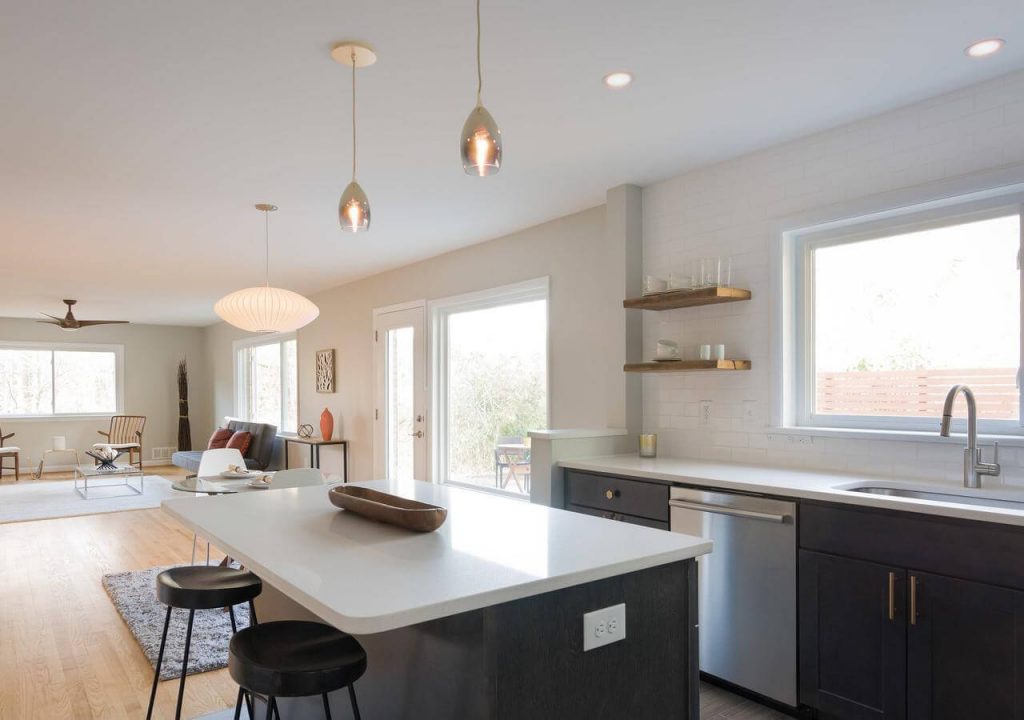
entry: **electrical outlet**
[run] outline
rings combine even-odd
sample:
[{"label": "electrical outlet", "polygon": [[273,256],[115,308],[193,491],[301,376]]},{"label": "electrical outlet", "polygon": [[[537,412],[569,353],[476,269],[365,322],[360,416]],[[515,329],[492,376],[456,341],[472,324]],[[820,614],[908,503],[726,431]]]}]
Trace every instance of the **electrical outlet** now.
[{"label": "electrical outlet", "polygon": [[583,643],[584,652],[625,639],[626,635],[626,604],[621,604],[611,606],[584,614]]},{"label": "electrical outlet", "polygon": [[712,414],[712,402],[709,400],[701,400],[699,406],[699,411],[698,420],[700,426],[708,426],[711,424]]}]

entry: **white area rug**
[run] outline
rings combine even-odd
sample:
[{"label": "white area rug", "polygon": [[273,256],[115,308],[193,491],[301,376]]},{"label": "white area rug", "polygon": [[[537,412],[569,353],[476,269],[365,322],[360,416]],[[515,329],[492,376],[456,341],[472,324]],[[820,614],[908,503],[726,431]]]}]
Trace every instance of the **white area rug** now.
[{"label": "white area rug", "polygon": [[[0,523],[94,514],[159,507],[162,500],[177,497],[186,497],[190,494],[172,490],[170,481],[157,475],[146,475],[144,483],[144,493],[139,496],[121,484],[103,488],[90,482],[89,499],[84,499],[74,490],[74,480],[41,482],[37,481],[24,481],[0,485]],[[132,484],[138,487],[138,478],[132,478]],[[101,480],[105,484],[115,480]]]}]

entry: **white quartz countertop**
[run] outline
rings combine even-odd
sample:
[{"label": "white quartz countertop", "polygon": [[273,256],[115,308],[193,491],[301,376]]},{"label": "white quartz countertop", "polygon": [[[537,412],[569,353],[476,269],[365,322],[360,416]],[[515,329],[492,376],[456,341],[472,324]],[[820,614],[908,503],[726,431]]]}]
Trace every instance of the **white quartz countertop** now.
[{"label": "white quartz countertop", "polygon": [[273,490],[222,496],[164,500],[162,509],[210,541],[286,595],[341,630],[354,634],[376,633],[694,557],[711,551],[710,540],[611,521],[481,492],[410,481],[400,482],[376,481],[359,484],[448,508],[448,519],[438,531],[420,534],[373,522],[334,507],[328,499],[326,486]]},{"label": "white quartz countertop", "polygon": [[658,480],[677,484],[715,488],[783,497],[809,499],[1024,526],[1024,511],[1010,508],[992,507],[879,495],[850,491],[851,487],[869,485],[873,487],[915,489],[961,496],[965,495],[1024,503],[1024,491],[997,487],[984,487],[980,489],[967,489],[960,485],[939,481],[931,483],[875,476],[717,462],[685,458],[641,458],[635,454],[562,460],[559,465],[564,468]]}]

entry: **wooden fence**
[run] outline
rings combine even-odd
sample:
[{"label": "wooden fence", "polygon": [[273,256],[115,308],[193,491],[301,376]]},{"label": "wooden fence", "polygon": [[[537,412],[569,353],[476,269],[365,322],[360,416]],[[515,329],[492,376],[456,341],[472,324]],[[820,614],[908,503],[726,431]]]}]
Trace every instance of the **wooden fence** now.
[{"label": "wooden fence", "polygon": [[[979,417],[987,419],[1017,419],[1019,410],[1019,395],[1016,386],[1017,369],[1013,368],[991,369],[953,369],[931,370],[819,372],[816,384],[816,414],[871,415],[914,417],[941,417],[945,396],[952,385],[962,383],[970,386],[977,400]],[[963,399],[958,399],[957,414],[962,414]]]}]

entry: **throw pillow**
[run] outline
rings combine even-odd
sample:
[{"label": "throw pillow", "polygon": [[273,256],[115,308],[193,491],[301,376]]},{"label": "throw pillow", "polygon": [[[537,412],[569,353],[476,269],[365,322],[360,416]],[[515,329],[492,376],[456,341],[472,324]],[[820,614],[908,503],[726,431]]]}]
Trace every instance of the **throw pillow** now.
[{"label": "throw pillow", "polygon": [[245,457],[252,441],[252,434],[246,431],[239,431],[233,433],[227,442],[225,447],[238,449],[242,456]]},{"label": "throw pillow", "polygon": [[233,434],[233,430],[226,428],[218,428],[211,437],[208,444],[207,449],[220,449],[225,448],[229,440]]}]

